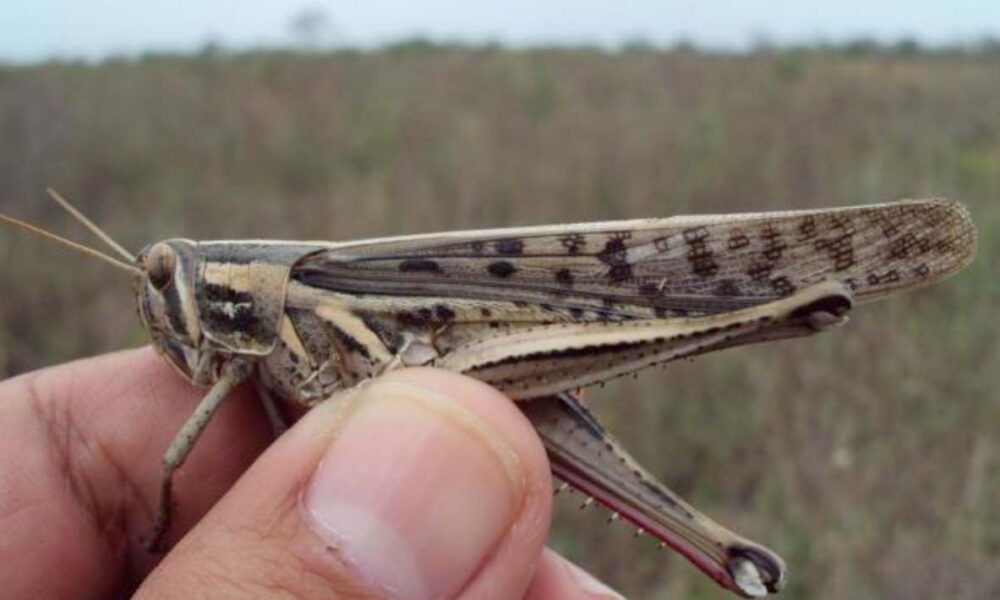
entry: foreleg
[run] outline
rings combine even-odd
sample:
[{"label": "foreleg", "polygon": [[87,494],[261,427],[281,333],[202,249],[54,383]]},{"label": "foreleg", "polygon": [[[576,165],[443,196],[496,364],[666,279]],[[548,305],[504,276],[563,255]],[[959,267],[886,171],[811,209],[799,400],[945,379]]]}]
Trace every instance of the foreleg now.
[{"label": "foreleg", "polygon": [[160,482],[158,507],[152,535],[145,545],[152,553],[162,550],[163,537],[169,528],[173,514],[172,481],[175,471],[181,467],[214,414],[224,400],[236,386],[249,376],[252,371],[252,365],[238,358],[224,365],[221,376],[203,399],[175,437],[164,455],[162,463],[163,469]]}]

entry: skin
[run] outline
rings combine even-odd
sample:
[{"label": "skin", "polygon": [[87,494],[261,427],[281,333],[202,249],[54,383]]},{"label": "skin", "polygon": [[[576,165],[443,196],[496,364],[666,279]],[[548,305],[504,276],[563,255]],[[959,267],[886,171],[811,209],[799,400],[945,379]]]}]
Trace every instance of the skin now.
[{"label": "skin", "polygon": [[[199,597],[365,598],[386,596],[378,586],[364,579],[305,524],[300,498],[336,433],[341,417],[334,409],[311,411],[274,444],[270,426],[249,385],[242,387],[220,410],[175,480],[178,511],[168,540],[173,550],[161,556],[150,555],[140,544],[152,521],[162,453],[203,392],[182,381],[149,347],[69,363],[0,382],[0,580],[8,597],[109,598],[133,595],[146,598]],[[529,423],[514,406],[485,385],[451,373],[421,369],[392,375],[401,382],[434,389],[475,415],[506,440],[521,468],[525,493],[497,545],[483,559],[453,598],[498,598],[553,599],[614,598],[614,593],[544,546],[550,519],[551,481],[544,451]]]}]

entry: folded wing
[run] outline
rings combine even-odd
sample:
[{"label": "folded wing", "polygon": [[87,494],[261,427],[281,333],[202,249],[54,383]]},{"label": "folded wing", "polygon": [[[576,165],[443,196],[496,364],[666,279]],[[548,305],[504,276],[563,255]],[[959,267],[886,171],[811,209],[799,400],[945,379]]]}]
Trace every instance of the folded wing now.
[{"label": "folded wing", "polygon": [[823,280],[837,280],[849,287],[856,301],[863,302],[894,292],[928,285],[959,270],[971,261],[975,250],[975,232],[965,206],[948,200],[919,200],[848,208],[730,215],[684,216],[670,218],[432,234],[343,244],[308,255],[296,264],[292,277],[311,286],[352,294],[487,298],[586,311],[592,315],[642,318],[720,313],[772,301]]}]

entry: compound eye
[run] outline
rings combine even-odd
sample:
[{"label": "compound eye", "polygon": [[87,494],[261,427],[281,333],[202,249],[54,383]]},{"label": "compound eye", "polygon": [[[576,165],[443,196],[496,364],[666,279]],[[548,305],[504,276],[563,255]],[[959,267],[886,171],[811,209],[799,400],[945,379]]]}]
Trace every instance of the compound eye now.
[{"label": "compound eye", "polygon": [[150,282],[156,290],[162,290],[172,281],[176,266],[177,259],[176,254],[172,248],[165,244],[159,244],[152,248],[146,258],[147,275]]}]

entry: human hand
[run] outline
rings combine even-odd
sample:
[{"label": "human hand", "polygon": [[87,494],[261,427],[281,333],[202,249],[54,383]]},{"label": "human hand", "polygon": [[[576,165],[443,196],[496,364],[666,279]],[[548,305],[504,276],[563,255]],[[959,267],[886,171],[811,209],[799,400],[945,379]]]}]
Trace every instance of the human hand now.
[{"label": "human hand", "polygon": [[162,454],[202,393],[186,384],[148,348],[93,358],[39,371],[0,383],[0,577],[5,598],[110,598],[134,593],[141,598],[253,597],[314,598],[427,598],[565,600],[620,597],[544,546],[551,510],[551,481],[544,449],[520,411],[498,392],[469,378],[426,368],[393,373],[338,402],[328,402],[312,410],[271,446],[271,430],[260,404],[244,386],[220,410],[175,480],[176,511],[170,538],[175,547],[163,557],[149,555],[140,542],[152,525]]}]

